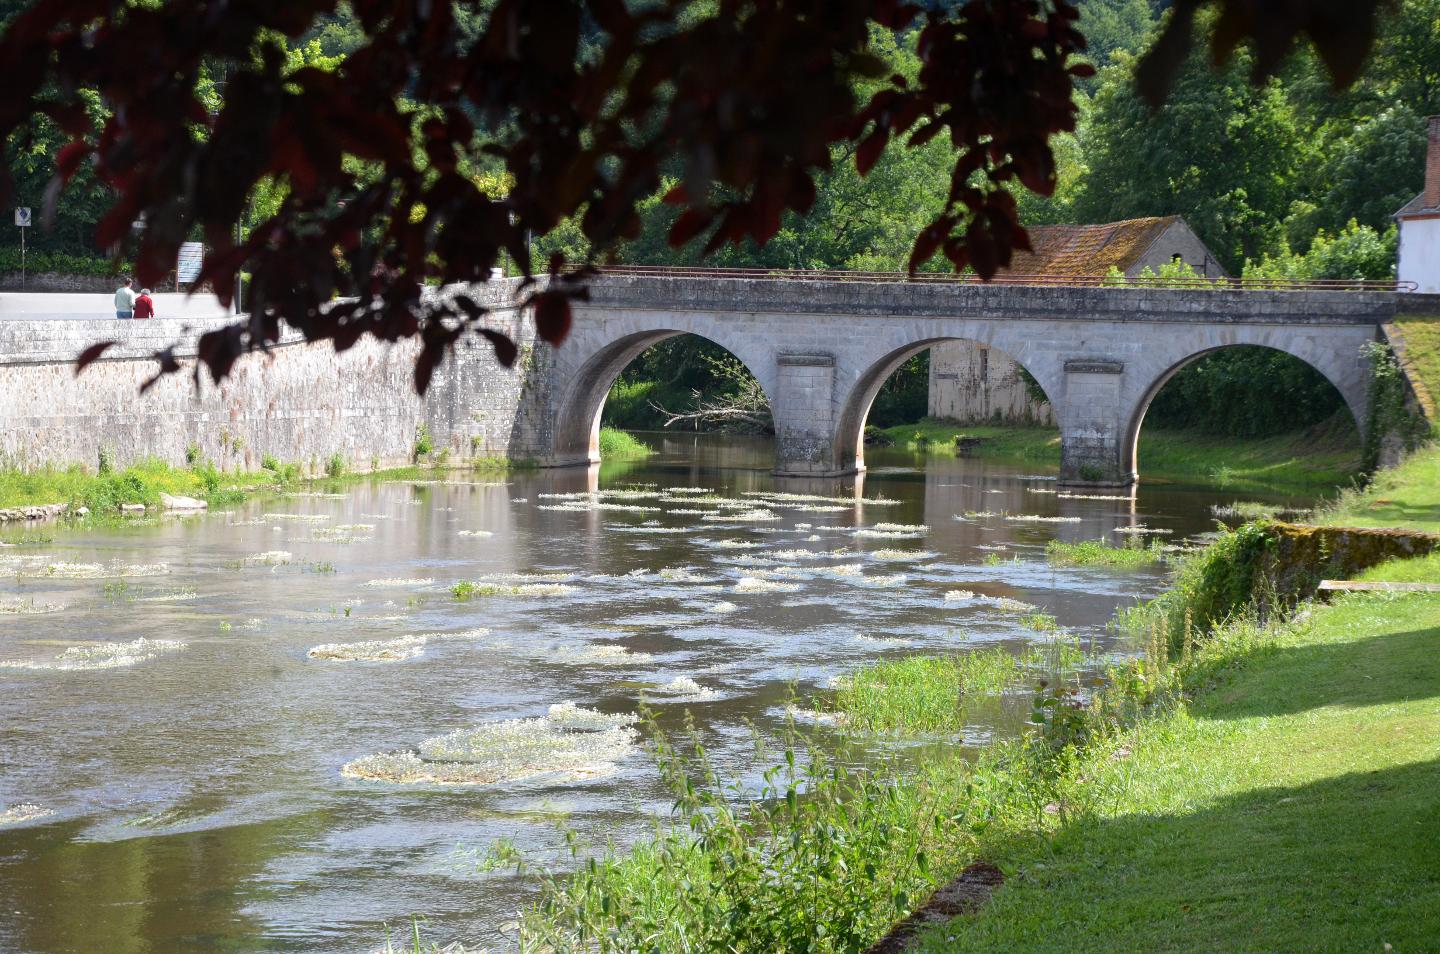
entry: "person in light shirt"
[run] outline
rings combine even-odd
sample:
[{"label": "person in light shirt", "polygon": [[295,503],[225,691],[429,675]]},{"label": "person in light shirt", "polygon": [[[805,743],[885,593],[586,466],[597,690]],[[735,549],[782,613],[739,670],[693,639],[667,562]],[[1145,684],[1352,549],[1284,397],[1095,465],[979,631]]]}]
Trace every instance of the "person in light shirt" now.
[{"label": "person in light shirt", "polygon": [[129,277],[122,279],[122,284],[114,294],[114,305],[117,319],[129,319],[133,318],[136,297],[132,287],[133,281]]}]

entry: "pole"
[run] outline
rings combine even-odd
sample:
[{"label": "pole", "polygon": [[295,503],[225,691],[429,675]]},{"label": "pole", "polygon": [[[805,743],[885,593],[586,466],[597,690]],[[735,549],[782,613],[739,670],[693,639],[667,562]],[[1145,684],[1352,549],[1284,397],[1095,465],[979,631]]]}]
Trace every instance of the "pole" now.
[{"label": "pole", "polygon": [[22,258],[22,266],[21,289],[24,290],[26,282],[26,228],[21,225],[20,231]]},{"label": "pole", "polygon": [[[234,305],[234,315],[241,315],[241,298],[243,291],[243,280],[242,273],[238,268],[235,274]],[[242,234],[242,217],[237,217],[235,229],[235,242],[238,247],[243,241]],[[248,210],[248,201],[245,206]]]}]

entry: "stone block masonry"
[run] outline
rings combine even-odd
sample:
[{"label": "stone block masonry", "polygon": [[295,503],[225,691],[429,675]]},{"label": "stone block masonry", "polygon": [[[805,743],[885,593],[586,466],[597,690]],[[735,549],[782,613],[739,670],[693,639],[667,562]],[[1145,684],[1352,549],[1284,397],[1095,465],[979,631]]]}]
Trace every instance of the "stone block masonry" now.
[{"label": "stone block masonry", "polygon": [[[438,370],[425,399],[413,393],[415,341],[387,344],[367,338],[338,355],[328,344],[311,345],[290,333],[268,353],[244,357],[227,379],[216,386],[202,370],[200,385],[192,374],[194,343],[202,332],[225,325],[226,319],[195,321],[0,321],[0,461],[11,467],[96,465],[103,448],[119,467],[151,457],[181,464],[191,447],[223,467],[257,469],[265,455],[321,471],[334,453],[342,456],[351,470],[410,465],[420,426],[430,429],[436,452],[448,451],[457,462],[473,456],[540,457],[547,437],[523,409],[534,404],[536,377],[533,330],[510,309],[495,312],[492,324],[515,335],[525,356],[514,370],[500,367],[487,343],[465,344]],[[143,395],[139,389],[159,368],[150,353],[176,342],[187,371],[163,378]],[[105,339],[119,342],[78,376],[73,361],[86,346]]]},{"label": "stone block masonry", "polygon": [[[1062,443],[1062,480],[1076,484],[1127,486],[1137,478],[1136,442],[1146,409],[1161,386],[1183,365],[1222,346],[1260,344],[1304,359],[1334,383],[1362,428],[1366,425],[1368,369],[1360,350],[1396,312],[1396,294],[1379,292],[1193,291],[1151,288],[1075,288],[970,284],[631,275],[603,275],[590,281],[588,300],[574,303],[572,331],[558,349],[537,341],[530,320],[515,305],[513,279],[464,289],[491,309],[491,323],[515,337],[522,354],[514,369],[500,368],[487,342],[468,339],[438,371],[424,400],[413,394],[414,342],[387,345],[367,339],[341,355],[289,335],[267,355],[251,356],[220,386],[172,375],[141,396],[139,386],[156,371],[152,351],[179,341],[182,356],[198,334],[224,322],[0,322],[0,456],[18,465],[94,463],[103,447],[121,464],[152,456],[180,463],[191,446],[223,466],[257,467],[264,454],[320,468],[337,452],[355,469],[408,464],[421,425],[456,464],[472,457],[532,458],[543,466],[585,465],[598,459],[598,429],[605,396],[621,370],[647,348],[673,335],[695,333],[728,349],[753,373],[770,402],[777,433],[776,474],[829,477],[864,469],[862,427],[881,384],[908,358],[941,342],[965,341],[1003,352],[1034,376],[1051,400]],[[86,344],[113,338],[121,343],[77,379],[72,362]]]}]

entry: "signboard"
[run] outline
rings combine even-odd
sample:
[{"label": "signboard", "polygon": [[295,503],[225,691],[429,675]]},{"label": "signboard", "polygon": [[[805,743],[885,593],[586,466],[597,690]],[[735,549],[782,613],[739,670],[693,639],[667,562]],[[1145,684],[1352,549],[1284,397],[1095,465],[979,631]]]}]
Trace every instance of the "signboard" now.
[{"label": "signboard", "polygon": [[14,211],[14,222],[17,227],[26,228],[32,226],[32,211],[30,207],[17,207]]},{"label": "signboard", "polygon": [[203,244],[199,242],[186,242],[181,244],[177,262],[177,282],[186,284],[194,282],[201,270],[204,251]]}]

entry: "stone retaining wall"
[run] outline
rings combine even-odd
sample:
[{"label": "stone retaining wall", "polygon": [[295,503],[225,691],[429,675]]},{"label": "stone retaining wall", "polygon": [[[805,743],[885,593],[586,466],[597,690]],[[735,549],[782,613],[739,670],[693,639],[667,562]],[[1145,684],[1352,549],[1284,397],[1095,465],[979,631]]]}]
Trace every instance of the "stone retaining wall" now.
[{"label": "stone retaining wall", "polygon": [[1440,548],[1440,535],[1394,529],[1312,526],[1276,522],[1270,525],[1272,544],[1260,559],[1259,572],[1273,589],[1273,594],[1286,603],[1312,596],[1322,579],[1348,579],[1365,570],[1392,559],[1424,556]]},{"label": "stone retaining wall", "polygon": [[[333,454],[341,455],[351,471],[410,464],[420,426],[429,428],[436,453],[447,452],[458,461],[473,456],[537,457],[546,437],[528,410],[545,390],[544,376],[534,376],[546,356],[536,356],[533,327],[502,302],[503,288],[492,290],[493,327],[504,329],[521,344],[523,358],[513,370],[499,367],[487,342],[466,340],[438,371],[425,399],[414,394],[413,373],[418,341],[390,344],[367,338],[338,355],[329,344],[311,345],[292,332],[268,353],[243,357],[227,379],[216,386],[203,371],[198,380],[188,359],[183,373],[167,376],[143,395],[139,389],[159,368],[151,353],[176,342],[179,356],[193,355],[199,333],[224,325],[228,319],[144,322],[0,321],[0,464],[28,467],[96,463],[103,448],[120,467],[151,456],[181,464],[192,447],[222,467],[257,469],[265,455],[320,471]],[[101,340],[119,342],[77,377],[73,361],[85,346]]]}]

